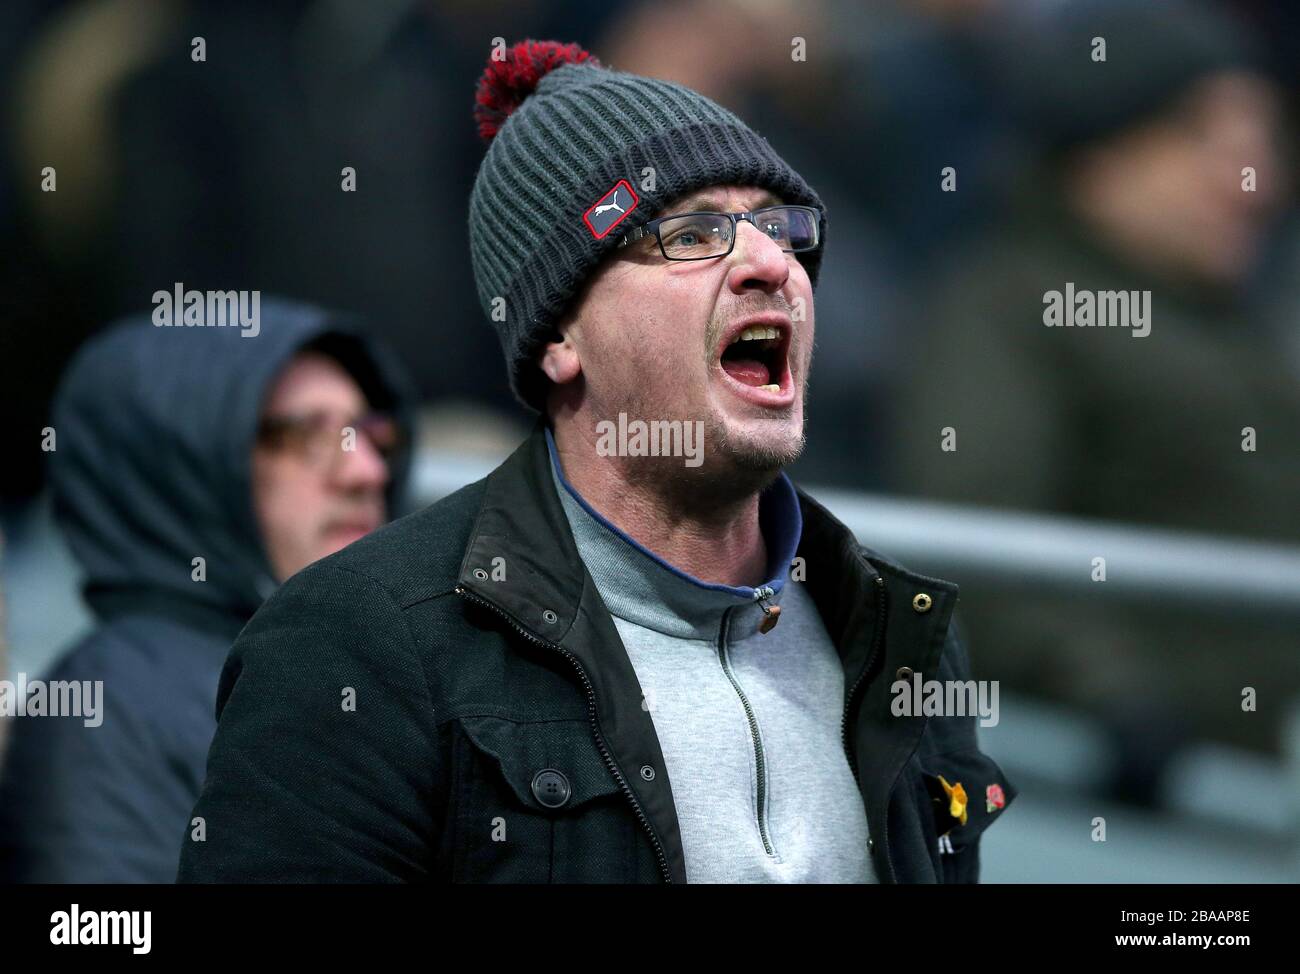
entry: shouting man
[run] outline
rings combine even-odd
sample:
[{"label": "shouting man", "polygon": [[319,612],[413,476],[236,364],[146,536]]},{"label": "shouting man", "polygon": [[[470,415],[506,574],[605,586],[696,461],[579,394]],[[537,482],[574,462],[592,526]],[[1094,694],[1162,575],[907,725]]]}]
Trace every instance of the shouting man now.
[{"label": "shouting man", "polygon": [[195,818],[206,828],[184,839],[179,876],[184,881],[722,882],[976,882],[979,835],[1016,794],[995,763],[978,749],[973,715],[894,715],[890,687],[898,679],[968,680],[969,661],[952,624],[956,586],[910,572],[867,549],[781,471],[800,454],[825,222],[820,199],[768,144],[731,113],[684,87],[609,70],[574,45],[524,41],[490,64],[479,86],[476,117],[489,146],[470,200],[471,245],[481,303],[499,331],[516,396],[541,414],[532,436],[490,476],[300,572],[258,614],[238,639],[221,680],[219,725]]}]

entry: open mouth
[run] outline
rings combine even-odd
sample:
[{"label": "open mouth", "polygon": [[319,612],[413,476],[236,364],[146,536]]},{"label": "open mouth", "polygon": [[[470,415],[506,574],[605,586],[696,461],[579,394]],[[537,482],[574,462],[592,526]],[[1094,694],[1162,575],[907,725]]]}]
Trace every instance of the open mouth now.
[{"label": "open mouth", "polygon": [[789,339],[789,328],[760,323],[748,325],[732,337],[730,342],[722,351],[720,366],[725,374],[739,384],[772,396],[784,397],[791,385],[787,364]]}]

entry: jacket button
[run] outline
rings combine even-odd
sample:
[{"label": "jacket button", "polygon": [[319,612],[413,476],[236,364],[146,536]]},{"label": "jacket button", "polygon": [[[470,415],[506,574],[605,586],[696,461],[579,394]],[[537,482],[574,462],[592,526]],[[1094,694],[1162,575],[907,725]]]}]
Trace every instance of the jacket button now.
[{"label": "jacket button", "polygon": [[647,781],[652,781],[655,777],[655,769],[649,765],[645,765],[640,768],[640,773],[642,778]]},{"label": "jacket button", "polygon": [[929,594],[922,592],[915,595],[912,601],[912,605],[915,611],[919,613],[928,612],[932,605],[932,599]]},{"label": "jacket button", "polygon": [[571,794],[571,787],[565,775],[558,770],[550,769],[544,769],[536,774],[531,783],[531,789],[536,799],[544,806],[550,808],[558,808],[566,804]]},{"label": "jacket button", "polygon": [[871,852],[874,850],[874,839],[869,836],[867,845],[868,851]]},{"label": "jacket button", "polygon": [[897,669],[896,674],[896,680],[909,680],[913,675],[913,670],[909,667],[903,666]]}]

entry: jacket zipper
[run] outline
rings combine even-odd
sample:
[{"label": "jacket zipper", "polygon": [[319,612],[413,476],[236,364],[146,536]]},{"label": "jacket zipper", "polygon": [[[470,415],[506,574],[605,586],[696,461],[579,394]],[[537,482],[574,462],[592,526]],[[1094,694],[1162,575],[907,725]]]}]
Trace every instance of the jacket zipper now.
[{"label": "jacket zipper", "polygon": [[765,758],[758,731],[757,721],[749,702],[730,666],[726,650],[726,638],[729,626],[729,618],[733,608],[724,610],[720,627],[718,646],[719,657],[723,670],[741,701],[747,717],[756,760],[757,782],[757,812],[760,835],[767,855],[775,857],[776,853],[770,841],[765,822],[766,802],[766,769]]},{"label": "jacket zipper", "polygon": [[[877,601],[877,610],[876,621],[871,648],[865,665],[849,691],[842,717],[841,729],[842,743],[849,760],[851,770],[861,792],[861,783],[852,746],[848,738],[847,729],[847,717],[852,708],[854,698],[860,686],[871,671],[880,649],[884,629],[886,593],[883,577],[876,573],[875,578]],[[884,830],[881,837],[887,865],[892,878],[894,869],[889,851],[887,825],[888,811],[886,807]]]},{"label": "jacket zipper", "polygon": [[603,759],[632,805],[641,824],[651,839],[665,883],[672,884],[672,878],[660,840],[645,815],[636,797],[615,764],[604,742],[597,723],[594,690],[586,673],[580,662],[562,646],[539,638],[518,624],[511,615],[493,603],[473,593],[460,585],[454,589],[457,594],[489,609],[507,621],[511,627],[530,642],[558,652],[573,664],[583,684],[587,696],[589,717],[593,733]]}]

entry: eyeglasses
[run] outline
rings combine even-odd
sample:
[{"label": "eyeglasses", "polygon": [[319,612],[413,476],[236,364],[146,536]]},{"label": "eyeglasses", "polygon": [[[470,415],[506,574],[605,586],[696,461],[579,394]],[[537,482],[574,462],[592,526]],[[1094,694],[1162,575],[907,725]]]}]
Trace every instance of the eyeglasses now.
[{"label": "eyeglasses", "polygon": [[731,253],[734,248],[738,220],[746,220],[778,243],[785,253],[799,253],[817,249],[821,245],[820,226],[822,214],[820,208],[798,205],[781,205],[736,213],[725,213],[706,211],[677,214],[652,220],[630,231],[620,239],[618,246],[623,247],[652,234],[656,237],[661,252],[667,260],[699,260],[723,257]]},{"label": "eyeglasses", "polygon": [[338,462],[342,455],[355,449],[344,435],[349,427],[365,437],[383,460],[390,461],[404,444],[402,431],[394,416],[386,412],[373,411],[351,419],[325,411],[314,411],[306,413],[265,416],[258,426],[257,439],[260,446],[279,451],[287,450],[302,457],[317,468],[324,468]]}]

